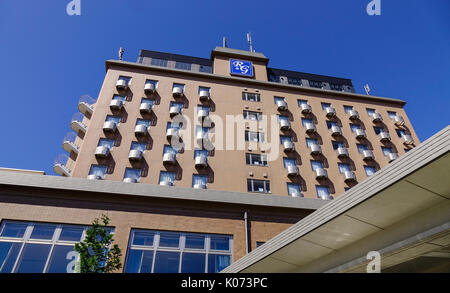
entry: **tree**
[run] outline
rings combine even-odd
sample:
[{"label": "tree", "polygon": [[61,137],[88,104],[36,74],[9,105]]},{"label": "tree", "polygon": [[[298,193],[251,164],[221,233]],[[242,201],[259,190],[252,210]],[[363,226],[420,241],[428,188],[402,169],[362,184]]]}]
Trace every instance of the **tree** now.
[{"label": "tree", "polygon": [[120,261],[121,251],[117,244],[112,245],[113,243],[113,236],[107,228],[110,220],[106,215],[102,215],[101,220],[103,224],[100,224],[97,218],[93,220],[91,227],[86,230],[86,237],[82,242],[75,244],[74,250],[79,253],[79,267],[78,269],[80,273],[109,273],[119,269],[123,266]]}]

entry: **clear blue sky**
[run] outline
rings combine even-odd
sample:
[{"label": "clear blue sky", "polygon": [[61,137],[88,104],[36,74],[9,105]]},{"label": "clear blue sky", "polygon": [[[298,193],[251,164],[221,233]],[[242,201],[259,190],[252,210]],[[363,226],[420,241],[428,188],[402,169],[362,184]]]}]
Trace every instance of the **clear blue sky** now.
[{"label": "clear blue sky", "polygon": [[5,167],[43,170],[52,175],[52,163],[58,153],[63,153],[62,140],[66,132],[70,131],[70,119],[76,111],[79,97],[85,93],[97,97],[105,74],[104,60],[117,58],[118,47],[125,46],[124,60],[135,61],[140,48],[209,58],[211,49],[221,44],[223,35],[227,37],[229,48],[247,49],[245,33],[251,31],[254,41],[254,48],[269,57],[271,67],[295,70],[305,72],[351,78],[358,92],[362,93],[364,83],[369,82],[373,95],[403,99],[407,101],[406,111],[422,141],[449,124],[450,94],[450,0],[418,0],[402,1],[382,0],[381,16],[367,16],[366,7],[370,0],[338,1],[334,0],[252,1],[207,1],[81,0],[81,16],[68,16],[65,9],[70,0],[0,0],[0,38],[0,74],[2,105],[0,120],[1,139],[0,148],[0,166]]}]

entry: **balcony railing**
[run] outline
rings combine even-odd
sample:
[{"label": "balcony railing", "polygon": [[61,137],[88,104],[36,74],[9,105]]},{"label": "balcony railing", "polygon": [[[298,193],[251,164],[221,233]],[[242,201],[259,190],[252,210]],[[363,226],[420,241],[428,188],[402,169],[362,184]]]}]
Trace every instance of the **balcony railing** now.
[{"label": "balcony railing", "polygon": [[80,97],[78,105],[78,108],[81,113],[85,115],[87,114],[92,115],[94,109],[94,105],[96,102],[97,101],[88,95],[84,95]]},{"label": "balcony railing", "polygon": [[53,168],[54,172],[60,175],[65,177],[69,177],[71,176],[71,172],[69,168],[67,167],[68,157],[66,154],[61,154],[57,156],[54,162]]},{"label": "balcony railing", "polygon": [[73,130],[77,133],[81,132],[85,133],[86,132],[87,126],[83,123],[84,115],[81,113],[76,113],[72,116],[71,125],[71,129]]},{"label": "balcony railing", "polygon": [[63,149],[69,153],[73,152],[77,154],[79,153],[79,149],[78,145],[75,144],[75,142],[77,135],[73,132],[68,132],[65,136],[63,140]]}]

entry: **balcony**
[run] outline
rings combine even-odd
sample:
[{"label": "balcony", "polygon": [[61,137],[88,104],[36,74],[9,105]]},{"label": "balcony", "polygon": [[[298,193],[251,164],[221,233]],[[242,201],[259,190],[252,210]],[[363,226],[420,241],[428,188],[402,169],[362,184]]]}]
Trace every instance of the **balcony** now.
[{"label": "balcony", "polygon": [[173,117],[177,115],[181,114],[181,107],[177,106],[171,106],[169,110],[169,113],[170,117]]},{"label": "balcony", "polygon": [[168,128],[166,132],[166,135],[167,139],[171,140],[173,137],[178,138],[179,136],[179,130],[176,128]]},{"label": "balcony", "polygon": [[403,126],[405,123],[404,119],[403,118],[403,117],[397,115],[393,117],[392,120],[393,120],[395,125],[398,126]]},{"label": "balcony", "polygon": [[145,136],[148,132],[148,127],[146,125],[140,124],[135,126],[135,135],[140,136]]},{"label": "balcony", "polygon": [[194,184],[193,187],[195,189],[207,189],[207,188],[206,184],[201,183],[199,184]]},{"label": "balcony", "polygon": [[173,87],[172,93],[174,98],[180,98],[184,96],[184,89],[181,87]]},{"label": "balcony", "polygon": [[288,109],[288,105],[287,105],[286,101],[282,100],[278,100],[276,103],[277,109],[280,111],[286,111]]},{"label": "balcony", "polygon": [[401,139],[402,143],[406,145],[410,145],[414,144],[414,141],[411,135],[402,135]]},{"label": "balcony", "polygon": [[317,180],[321,180],[329,178],[328,177],[328,175],[326,170],[322,168],[317,168],[315,171],[315,176]]},{"label": "balcony", "polygon": [[336,116],[336,110],[332,107],[328,107],[324,109],[325,113],[327,118],[331,118]]},{"label": "balcony", "polygon": [[290,176],[298,176],[299,174],[299,170],[297,166],[291,165],[289,166],[287,166],[287,175]]},{"label": "balcony", "polygon": [[172,165],[176,163],[176,155],[173,153],[165,153],[163,156],[163,164]]},{"label": "balcony", "polygon": [[292,192],[291,195],[293,197],[304,197],[302,193],[300,192],[299,192],[295,191],[297,192]]},{"label": "balcony", "polygon": [[382,116],[378,113],[374,112],[376,113],[371,114],[370,116],[373,123],[378,123],[382,121],[383,121]]},{"label": "balcony", "polygon": [[283,144],[284,151],[289,152],[291,152],[295,150],[295,147],[293,142],[289,141],[284,141]]},{"label": "balcony", "polygon": [[199,98],[201,102],[208,102],[210,99],[210,92],[205,90],[201,90],[199,93]]},{"label": "balcony", "polygon": [[316,133],[317,131],[316,126],[312,123],[305,123],[305,125],[304,125],[306,133]]},{"label": "balcony", "polygon": [[112,133],[116,131],[117,129],[117,123],[113,121],[106,121],[103,125],[103,131],[108,133]]},{"label": "balcony", "polygon": [[312,111],[312,109],[310,105],[305,103],[300,105],[301,113],[304,114],[310,114]]},{"label": "balcony", "polygon": [[116,89],[119,91],[123,91],[128,90],[128,82],[126,80],[120,79],[119,79],[116,84]]},{"label": "balcony", "polygon": [[112,101],[111,99],[110,105],[110,109],[113,111],[117,111],[121,110],[123,106],[123,102],[122,101],[117,99],[113,99]]},{"label": "balcony", "polygon": [[124,178],[123,181],[125,183],[136,183],[139,181],[135,178]]},{"label": "balcony", "polygon": [[350,171],[344,171],[342,175],[344,179],[344,182],[348,183],[352,182],[356,182],[356,174],[355,176],[354,172]]},{"label": "balcony", "polygon": [[338,158],[348,158],[349,156],[349,154],[347,148],[341,147],[339,147],[336,151]]},{"label": "balcony", "polygon": [[209,116],[209,111],[204,109],[199,109],[197,113],[198,117],[198,120],[201,122],[208,118]]},{"label": "balcony", "polygon": [[96,100],[87,95],[83,95],[80,99],[78,105],[78,109],[82,114],[87,115],[87,114],[92,115],[94,108],[95,107],[93,107],[96,102]]},{"label": "balcony", "polygon": [[196,133],[196,140],[199,145],[200,145],[204,144],[209,143],[209,137],[208,132],[202,131],[200,131]]},{"label": "balcony", "polygon": [[151,83],[146,83],[144,86],[144,90],[145,94],[150,95],[154,93],[156,89],[155,86],[155,84]]},{"label": "balcony", "polygon": [[87,129],[87,126],[82,122],[84,117],[83,114],[79,113],[75,113],[72,118],[71,123],[71,129],[78,133],[80,132],[85,133]]},{"label": "balcony", "polygon": [[152,112],[153,106],[151,103],[147,102],[142,102],[140,106],[140,113],[143,114],[150,114]]},{"label": "balcony", "polygon": [[316,144],[312,144],[309,146],[310,154],[314,156],[322,154],[322,151],[320,145]]},{"label": "balcony", "polygon": [[95,157],[100,158],[105,158],[109,157],[110,153],[110,148],[106,146],[98,146],[95,151]]},{"label": "balcony", "polygon": [[138,161],[142,160],[143,155],[143,151],[139,150],[130,150],[129,155],[129,160],[132,161]]},{"label": "balcony", "polygon": [[327,194],[325,195],[319,195],[318,197],[323,200],[332,200],[333,198],[331,195]]},{"label": "balcony", "polygon": [[195,167],[203,168],[207,167],[208,163],[207,157],[204,155],[199,155],[195,157]]},{"label": "balcony", "polygon": [[378,135],[381,142],[389,142],[391,139],[390,134],[387,132],[380,132],[379,135]]},{"label": "balcony", "polygon": [[173,182],[171,181],[161,181],[159,184],[159,185],[164,186],[173,186]]},{"label": "balcony", "polygon": [[65,177],[69,177],[71,176],[71,172],[67,166],[68,156],[64,154],[59,154],[61,155],[58,155],[54,162],[54,164],[53,168],[54,172],[60,175]]},{"label": "balcony", "polygon": [[396,153],[389,153],[387,156],[389,164],[390,163],[399,158],[398,154]]},{"label": "balcony", "polygon": [[360,129],[357,129],[354,131],[356,139],[364,139],[368,136],[366,136],[366,132],[364,130]]},{"label": "balcony", "polygon": [[334,136],[340,136],[342,135],[342,131],[340,127],[339,126],[335,126],[335,125],[331,127],[330,132],[331,130],[331,135]]},{"label": "balcony", "polygon": [[279,124],[280,126],[280,130],[281,130],[285,131],[290,129],[291,127],[291,123],[287,120],[280,120]]},{"label": "balcony", "polygon": [[63,149],[69,153],[73,152],[77,154],[79,153],[79,148],[75,143],[76,138],[77,136],[75,133],[71,132],[70,132],[66,134],[63,140]]},{"label": "balcony", "polygon": [[93,174],[89,175],[87,177],[88,180],[103,180],[103,178],[101,176]]},{"label": "balcony", "polygon": [[363,160],[368,161],[374,160],[375,159],[374,156],[373,152],[370,150],[363,150],[361,154],[362,154]]},{"label": "balcony", "polygon": [[358,111],[354,110],[350,110],[348,111],[349,119],[351,120],[355,120],[359,119],[359,115]]}]

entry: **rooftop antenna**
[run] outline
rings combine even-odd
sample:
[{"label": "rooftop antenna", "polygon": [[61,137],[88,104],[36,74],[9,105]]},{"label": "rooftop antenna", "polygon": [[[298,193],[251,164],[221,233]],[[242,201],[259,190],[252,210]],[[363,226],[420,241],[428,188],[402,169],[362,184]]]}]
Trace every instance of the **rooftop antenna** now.
[{"label": "rooftop antenna", "polygon": [[247,40],[250,48],[250,52],[254,52],[252,45],[252,41],[251,34],[249,31],[247,34]]},{"label": "rooftop antenna", "polygon": [[366,94],[366,95],[370,95],[370,92],[371,90],[368,84],[365,84],[364,87]]},{"label": "rooftop antenna", "polygon": [[223,37],[223,47],[226,48],[227,48],[227,38],[225,37]]},{"label": "rooftop antenna", "polygon": [[122,61],[123,59],[124,48],[122,47],[120,47],[119,51],[118,55],[119,53],[119,60]]}]

